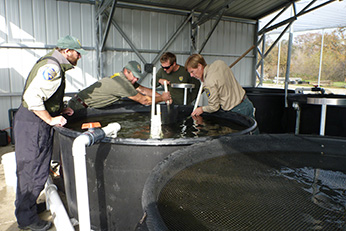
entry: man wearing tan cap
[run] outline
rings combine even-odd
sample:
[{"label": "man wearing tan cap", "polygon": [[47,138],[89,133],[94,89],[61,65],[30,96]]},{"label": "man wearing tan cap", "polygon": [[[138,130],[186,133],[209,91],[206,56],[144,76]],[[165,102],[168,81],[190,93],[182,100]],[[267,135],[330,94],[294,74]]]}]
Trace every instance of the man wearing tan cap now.
[{"label": "man wearing tan cap", "polygon": [[[100,108],[108,106],[121,99],[126,97],[141,104],[146,105],[150,105],[152,102],[152,90],[143,86],[139,85],[137,82],[139,78],[143,77],[140,64],[136,61],[130,61],[126,65],[121,72],[115,74],[109,77],[105,77],[79,92],[73,97],[68,101],[68,106],[75,110],[77,110],[89,107],[96,108]],[[163,101],[171,100],[170,92],[163,92],[162,95],[156,92],[155,102],[157,103]]]},{"label": "man wearing tan cap", "polygon": [[43,57],[39,59],[33,67],[26,81],[22,96],[22,102],[14,118],[14,131],[17,169],[17,185],[15,206],[16,207],[15,213],[19,229],[42,230],[47,230],[52,226],[51,222],[42,220],[38,216],[39,210],[36,201],[48,178],[52,153],[53,137],[53,126],[64,126],[67,121],[61,114],[73,115],[73,110],[70,108],[64,108],[63,101],[65,86],[65,72],[75,67],[78,61],[86,52],[82,49],[81,44],[78,39],[69,35],[58,40],[57,47]]}]

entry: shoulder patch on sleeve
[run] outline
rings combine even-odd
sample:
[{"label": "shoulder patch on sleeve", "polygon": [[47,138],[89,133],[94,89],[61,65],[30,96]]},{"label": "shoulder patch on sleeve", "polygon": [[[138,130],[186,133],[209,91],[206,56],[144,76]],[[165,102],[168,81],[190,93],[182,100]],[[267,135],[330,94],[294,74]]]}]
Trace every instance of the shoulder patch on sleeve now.
[{"label": "shoulder patch on sleeve", "polygon": [[205,87],[204,89],[207,96],[210,97],[210,90],[209,89]]},{"label": "shoulder patch on sleeve", "polygon": [[184,79],[184,76],[179,76],[179,80],[181,83]]},{"label": "shoulder patch on sleeve", "polygon": [[58,74],[58,69],[50,66],[51,67],[46,67],[43,71],[43,78],[46,80],[53,80]]}]

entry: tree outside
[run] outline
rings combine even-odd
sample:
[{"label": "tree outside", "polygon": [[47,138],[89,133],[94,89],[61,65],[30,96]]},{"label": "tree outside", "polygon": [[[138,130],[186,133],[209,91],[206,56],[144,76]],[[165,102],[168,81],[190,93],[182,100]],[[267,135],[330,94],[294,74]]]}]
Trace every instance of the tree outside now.
[{"label": "tree outside", "polygon": [[[322,37],[322,31],[317,32],[308,32],[303,34],[295,35],[292,48],[290,74],[290,79],[301,79],[300,84],[304,84],[317,85],[319,72]],[[323,46],[323,51],[320,81],[320,87],[346,87],[346,27],[341,27],[324,33]],[[279,46],[277,44],[267,56],[264,62],[264,67],[265,79],[268,82],[274,82],[277,72]],[[280,42],[280,52],[279,77],[285,77],[286,70],[288,43],[288,39],[282,39]],[[268,35],[266,42],[266,47],[268,50],[275,40]]]}]

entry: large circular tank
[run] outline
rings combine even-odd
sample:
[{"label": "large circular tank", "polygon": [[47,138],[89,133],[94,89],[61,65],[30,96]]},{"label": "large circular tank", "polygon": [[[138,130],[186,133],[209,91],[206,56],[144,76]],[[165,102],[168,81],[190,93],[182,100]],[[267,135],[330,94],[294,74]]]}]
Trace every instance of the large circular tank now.
[{"label": "large circular tank", "polygon": [[280,134],[274,135],[262,134],[253,136],[224,137],[192,145],[173,153],[155,167],[147,179],[143,192],[142,199],[143,213],[146,217],[140,227],[144,230],[242,230],[346,230],[346,197],[345,193],[346,187],[346,140],[319,136],[298,136],[290,134]]},{"label": "large circular tank", "polygon": [[[299,126],[299,134],[319,134],[320,132],[321,113],[322,107],[321,105],[309,103],[307,99],[333,99],[346,102],[346,95],[334,94],[289,94],[288,99],[291,104],[294,102],[299,104],[300,115]],[[331,136],[346,137],[346,105],[339,105],[327,105],[326,108],[325,135]],[[296,119],[293,120],[297,123]]]},{"label": "large circular tank", "polygon": [[[245,90],[248,97],[252,102],[256,109],[255,116],[258,126],[260,133],[285,133],[294,132],[294,124],[290,123],[290,121],[294,121],[295,117],[294,110],[290,104],[286,109],[285,104],[285,89],[274,88],[254,87],[244,87]],[[295,92],[292,90],[287,90],[289,95]]]},{"label": "large circular tank", "polygon": [[[202,142],[216,138],[221,136],[217,135],[215,136],[197,137],[152,139],[128,138],[105,138],[101,142],[86,148],[86,157],[88,181],[88,187],[90,207],[91,226],[93,230],[134,230],[138,222],[142,217],[141,198],[143,187],[147,177],[155,165],[161,161],[167,156],[173,152],[195,143]],[[68,206],[69,211],[71,216],[78,218],[76,201],[75,181],[72,151],[72,144],[74,140],[82,132],[62,127],[55,127],[56,140],[59,144],[63,173],[64,183]],[[68,124],[88,118],[118,114],[128,114],[129,118],[134,113],[142,112],[146,113],[150,113],[150,107],[132,104],[121,107],[102,109],[87,109],[79,112],[68,121]],[[236,113],[229,113],[227,119],[222,116],[224,115],[213,114],[202,116],[206,118],[209,116],[214,117],[221,121],[226,119],[229,123],[233,123],[243,126],[243,130],[225,135],[226,136],[235,136],[249,134],[256,128],[256,122],[252,119]],[[178,115],[188,117],[192,110],[192,106],[174,106],[174,110],[178,110]]]}]

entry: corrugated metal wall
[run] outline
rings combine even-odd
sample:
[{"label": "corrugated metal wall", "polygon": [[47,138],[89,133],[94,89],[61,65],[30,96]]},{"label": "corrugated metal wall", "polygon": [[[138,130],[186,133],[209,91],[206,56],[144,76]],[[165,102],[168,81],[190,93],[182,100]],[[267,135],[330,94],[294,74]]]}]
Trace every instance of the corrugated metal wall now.
[{"label": "corrugated metal wall", "polygon": [[[74,70],[67,72],[67,83],[66,92],[74,92],[91,84],[97,80],[96,42],[95,37],[95,12],[94,5],[83,3],[73,3],[64,1],[50,0],[0,0],[0,126],[0,130],[9,127],[8,114],[8,109],[18,107],[20,103],[20,96],[27,76],[36,60],[48,52],[54,47],[59,37],[70,34],[80,39],[84,47],[89,51],[87,55],[83,56]],[[142,54],[147,63],[151,63],[163,47],[186,18],[186,16],[121,8],[116,8],[114,19]],[[255,25],[250,23],[244,23],[225,21],[221,21],[202,52],[208,63],[221,58],[229,64],[233,62],[250,47],[254,44],[255,36]],[[138,60],[144,69],[144,64],[137,56],[115,28],[112,25],[107,41],[103,58],[104,75],[108,76],[120,71],[129,60]],[[186,59],[189,55],[191,45],[190,36],[190,24],[187,24],[167,50],[177,54],[178,63],[184,65]],[[232,69],[242,86],[254,86],[255,82],[254,71],[254,57],[252,52]],[[200,42],[206,37],[215,21],[210,21],[200,26]],[[150,86],[151,74],[141,83],[146,86]],[[161,67],[158,61],[156,68]]]},{"label": "corrugated metal wall", "polygon": [[[54,48],[59,38],[69,34],[79,38],[83,46],[93,48],[95,43],[94,12],[94,6],[89,4],[72,3],[53,0],[0,0],[0,109],[0,130],[9,127],[8,109],[13,108],[17,108],[20,104],[21,95],[25,81],[32,67],[39,57],[44,55]],[[67,84],[66,91],[75,91],[94,82],[96,77],[95,60],[95,51],[90,50],[88,54],[82,57],[75,69],[67,72]]]},{"label": "corrugated metal wall", "polygon": [[[118,8],[115,13],[114,17],[116,21],[121,27],[126,35],[132,40],[137,49],[146,51],[150,50],[155,53],[142,53],[147,63],[151,63],[160,51],[169,40],[177,29],[185,20],[186,16],[168,14],[153,12]],[[210,63],[218,59],[223,59],[226,63],[231,64],[254,44],[256,32],[256,25],[251,23],[245,23],[226,21],[221,20],[202,52],[207,62]],[[109,51],[105,60],[105,72],[109,75],[120,70],[130,60],[134,59],[141,62],[134,52],[129,52],[130,47],[115,28],[112,28],[106,44],[107,48],[115,49],[118,52]],[[189,55],[191,46],[190,33],[190,23],[186,25],[168,49],[167,50],[176,54],[178,63],[183,65]],[[255,86],[254,69],[255,62],[253,53],[249,53],[242,61],[232,68],[238,81],[244,86]],[[199,40],[201,44],[204,41],[215,22],[212,19],[201,26],[199,32]],[[147,86],[152,75],[149,75],[142,84]],[[159,61],[155,66],[160,69]]]},{"label": "corrugated metal wall", "polygon": [[[140,50],[142,55],[147,62],[151,64],[159,52],[186,18],[186,16],[159,13],[155,12],[143,11],[118,8],[115,13],[114,18],[124,32],[132,41],[136,48]],[[136,60],[141,63],[141,61],[134,52],[129,52],[130,47],[115,28],[111,28],[107,42],[107,48],[115,49],[116,52],[109,51],[107,54],[105,69],[105,73],[111,74],[122,69],[122,68],[129,60]],[[178,63],[183,64],[186,58],[178,53],[183,53],[187,54],[190,50],[190,37],[188,24],[187,24],[169,48],[169,51],[177,53]],[[152,75],[148,75],[144,81],[141,84],[148,86]],[[157,68],[159,68],[161,64],[157,63]]]}]

